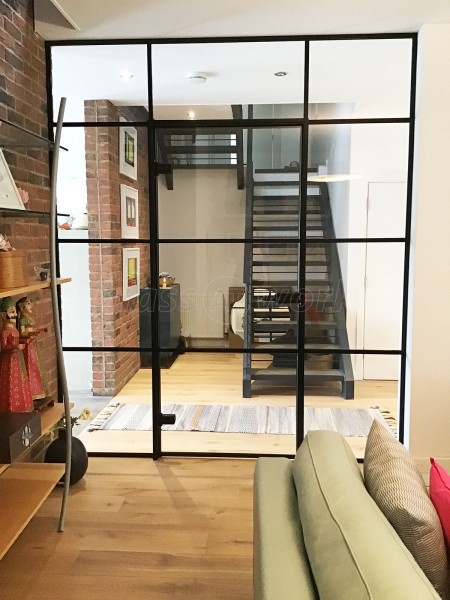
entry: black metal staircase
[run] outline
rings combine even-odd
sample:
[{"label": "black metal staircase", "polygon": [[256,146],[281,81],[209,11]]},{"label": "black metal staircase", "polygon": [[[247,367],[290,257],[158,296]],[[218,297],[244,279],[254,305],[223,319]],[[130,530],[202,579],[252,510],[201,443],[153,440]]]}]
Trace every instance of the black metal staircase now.
[{"label": "black metal staircase", "polygon": [[[246,348],[267,348],[267,355],[244,353],[243,397],[250,397],[253,390],[263,393],[282,387],[295,387],[297,378],[297,322],[299,262],[298,245],[289,241],[278,243],[271,241],[275,238],[299,237],[300,201],[299,168],[269,169],[255,169],[249,164],[247,172],[247,212],[246,235],[255,241],[246,245],[244,276],[246,295],[246,308],[244,322],[244,344]],[[308,246],[306,258],[306,317],[305,350],[318,349],[319,353],[306,353],[305,368],[305,385],[318,385],[327,381],[341,382],[343,397],[350,399],[354,394],[353,372],[350,357],[345,354],[330,354],[329,350],[348,349],[345,301],[342,285],[339,258],[336,245],[316,243]],[[308,183],[306,238],[335,238],[327,186],[323,183]]]},{"label": "black metal staircase", "polygon": [[236,169],[237,183],[238,189],[244,189],[244,173],[243,140],[242,129],[232,127],[219,130],[203,128],[198,132],[184,132],[177,129],[167,129],[158,133],[158,144],[159,160],[164,164],[172,164],[172,172],[165,175],[167,189],[174,190],[173,170],[204,169]]},{"label": "black metal staircase", "polygon": [[[300,183],[298,162],[295,167],[254,169],[252,162],[254,137],[249,129],[246,138],[246,152],[244,156],[244,136],[242,128],[230,127],[224,128],[205,128],[190,131],[167,129],[159,133],[158,142],[159,161],[172,166],[172,172],[165,173],[167,189],[174,190],[173,169],[236,169],[237,189],[246,189],[245,237],[254,241],[245,243],[244,270],[245,303],[244,324],[244,348],[267,348],[267,354],[247,352],[243,355],[243,397],[251,397],[253,390],[259,393],[270,392],[279,387],[297,387],[297,322],[300,256],[297,243],[289,242],[289,238],[300,238]],[[350,355],[328,352],[349,349],[346,325],[346,307],[337,244],[314,243],[307,246],[306,256],[305,357],[305,385],[319,385],[325,382],[338,382],[342,385],[342,396],[350,400],[354,395],[354,379]],[[308,185],[306,239],[335,238],[327,184],[309,182]],[[265,159],[273,163],[273,146],[265,154]],[[239,119],[239,107],[233,107],[233,115]],[[247,171],[244,179],[244,158],[247,162]],[[249,119],[254,114],[249,106]]]}]

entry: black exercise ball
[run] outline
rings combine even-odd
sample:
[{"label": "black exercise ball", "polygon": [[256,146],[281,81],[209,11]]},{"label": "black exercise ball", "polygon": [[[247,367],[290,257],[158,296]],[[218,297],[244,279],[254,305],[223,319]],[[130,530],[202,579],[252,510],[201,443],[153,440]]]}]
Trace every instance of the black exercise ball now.
[{"label": "black exercise ball", "polygon": [[[70,484],[72,485],[77,482],[83,477],[87,470],[88,466],[88,455],[84,445],[77,437],[72,437],[72,451]],[[65,463],[66,457],[66,429],[60,429],[57,437],[48,447],[45,454],[45,463]],[[60,480],[60,484],[64,482],[64,474]]]}]

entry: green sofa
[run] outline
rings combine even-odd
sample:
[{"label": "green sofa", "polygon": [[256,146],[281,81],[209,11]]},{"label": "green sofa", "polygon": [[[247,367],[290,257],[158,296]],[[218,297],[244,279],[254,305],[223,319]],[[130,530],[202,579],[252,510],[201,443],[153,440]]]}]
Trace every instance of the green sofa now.
[{"label": "green sofa", "polygon": [[254,493],[254,600],[409,600],[440,599],[435,590],[366,490],[360,469],[348,445],[340,434],[326,431],[314,431],[307,435],[293,461],[283,458],[261,458],[256,461]]}]

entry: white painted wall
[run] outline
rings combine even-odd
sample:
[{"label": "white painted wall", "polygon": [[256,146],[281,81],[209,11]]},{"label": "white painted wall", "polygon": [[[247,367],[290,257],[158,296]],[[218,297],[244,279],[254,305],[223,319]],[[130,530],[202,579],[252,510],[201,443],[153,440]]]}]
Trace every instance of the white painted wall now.
[{"label": "white painted wall", "polygon": [[425,25],[419,32],[418,75],[414,169],[413,224],[411,273],[410,282],[410,304],[407,357],[407,392],[406,441],[414,455],[426,465],[430,456],[448,463],[450,459],[450,371],[449,364],[450,312],[449,308],[450,292],[450,236],[448,231],[450,220],[449,156],[450,118],[450,25]]},{"label": "white painted wall", "polygon": [[[359,177],[353,180],[329,183],[330,201],[336,238],[372,237],[403,237],[405,229],[404,208],[406,204],[406,188],[398,185],[407,181],[408,140],[408,125],[402,124],[372,125],[339,125],[325,130],[329,140],[315,140],[316,159],[325,164],[329,174],[350,174]],[[365,277],[377,277],[376,273],[367,273],[374,261],[367,262],[366,244],[339,244],[338,248],[347,308],[347,329],[350,348],[365,348],[365,321],[378,321],[385,331],[380,331],[380,340],[385,335],[387,349],[391,349],[387,340],[391,339],[390,324],[374,311],[383,310],[376,303],[366,304]],[[392,184],[389,193],[397,208],[386,212],[374,211],[369,225],[368,218],[369,186],[377,183]],[[356,379],[363,379],[363,355],[352,355]],[[384,251],[380,246],[372,247],[372,259]],[[318,127],[312,127],[313,136],[319,138]]]},{"label": "white painted wall", "polygon": [[[91,316],[89,270],[89,244],[59,244],[60,265],[61,273],[66,277],[70,277],[73,281],[61,287],[62,338],[64,346],[92,346],[91,327]],[[65,361],[69,390],[78,391],[90,390],[92,386],[92,352],[65,352]],[[88,230],[59,230],[59,236],[60,240],[75,238],[88,238]]]},{"label": "white painted wall", "polygon": [[[366,237],[368,229],[367,206],[369,183],[392,183],[407,182],[408,140],[408,125],[403,124],[352,125],[351,148],[351,172],[362,177],[349,183],[349,232],[352,237]],[[366,260],[366,247],[362,244],[352,244],[348,249],[347,280],[346,284],[347,296],[347,329],[349,333],[350,343],[359,348],[364,348],[365,294]],[[371,222],[371,237],[393,236],[396,229],[400,238],[404,235],[404,220],[399,218],[397,226],[393,228],[392,219],[400,213],[396,211],[387,215],[377,223]],[[363,357],[359,355],[353,358],[357,378],[363,378]],[[406,204],[406,194],[399,192],[398,203]]]},{"label": "white painted wall", "polygon": [[[245,191],[237,189],[236,171],[219,169],[209,170],[198,170],[188,171],[174,170],[174,191],[167,190],[163,177],[159,178],[158,198],[159,202],[159,234],[161,238],[243,238],[245,222]],[[159,271],[166,271],[175,276],[180,286],[182,296],[190,293],[201,294],[223,293],[226,308],[228,305],[228,287],[243,286],[244,245],[231,244],[161,244],[159,250],[160,256]],[[226,314],[226,327],[230,316]]]},{"label": "white painted wall", "polygon": [[78,128],[67,128],[63,130],[61,143],[67,150],[60,153],[57,189],[58,212],[75,216],[79,216],[86,211],[87,201],[86,174],[85,145],[85,132],[83,127]]}]

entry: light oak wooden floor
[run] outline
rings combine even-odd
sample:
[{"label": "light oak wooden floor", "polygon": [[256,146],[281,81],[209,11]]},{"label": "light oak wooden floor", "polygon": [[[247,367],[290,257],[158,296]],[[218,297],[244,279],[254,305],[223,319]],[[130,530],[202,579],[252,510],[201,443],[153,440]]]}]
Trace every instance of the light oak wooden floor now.
[{"label": "light oak wooden floor", "polygon": [[157,462],[142,458],[91,458],[88,473],[82,481],[72,487],[65,533],[56,533],[61,490],[55,490],[4,558],[0,563],[0,598],[7,600],[182,600],[252,600],[252,491],[254,460],[201,459],[162,459]]},{"label": "light oak wooden floor", "polygon": [[[248,399],[242,397],[242,354],[202,354],[188,353],[179,357],[170,369],[162,370],[162,403],[233,404],[295,406],[295,397],[292,389],[275,389],[269,394],[257,393]],[[266,453],[295,454],[295,437],[288,435],[258,435],[246,434],[162,431],[163,449],[168,452],[225,452],[262,454]],[[397,415],[397,381],[358,381],[355,386],[355,399],[351,401],[340,398],[340,386],[332,383],[324,386],[307,388],[306,406],[365,407],[380,406],[390,411],[393,415]],[[152,448],[151,432],[123,431],[105,431],[89,432],[85,431],[79,436],[90,452],[149,453]],[[121,391],[116,398],[122,402],[151,402],[151,370],[140,370]],[[362,457],[365,445],[365,438],[347,438],[356,455]]]}]

